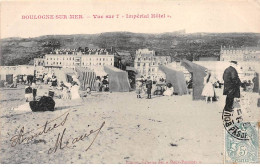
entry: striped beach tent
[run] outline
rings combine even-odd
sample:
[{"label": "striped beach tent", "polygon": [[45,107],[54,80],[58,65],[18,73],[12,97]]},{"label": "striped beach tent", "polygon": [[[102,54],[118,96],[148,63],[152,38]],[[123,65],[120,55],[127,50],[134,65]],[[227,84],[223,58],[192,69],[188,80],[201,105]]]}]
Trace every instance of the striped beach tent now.
[{"label": "striped beach tent", "polygon": [[95,82],[96,76],[95,72],[87,68],[77,67],[75,68],[77,69],[75,69],[79,78],[78,78],[80,82],[80,89],[82,90],[86,90],[89,86],[91,90],[95,90]]}]

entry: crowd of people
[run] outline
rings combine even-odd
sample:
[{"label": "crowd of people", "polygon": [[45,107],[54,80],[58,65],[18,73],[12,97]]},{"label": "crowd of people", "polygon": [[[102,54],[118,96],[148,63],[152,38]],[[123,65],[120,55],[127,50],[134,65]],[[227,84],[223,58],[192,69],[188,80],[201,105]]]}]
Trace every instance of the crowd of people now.
[{"label": "crowd of people", "polygon": [[33,82],[23,83],[26,85],[25,88],[25,99],[27,103],[28,101],[30,106],[33,112],[34,111],[45,111],[49,110],[53,111],[54,109],[55,104],[54,97],[57,98],[65,100],[76,100],[81,98],[79,92],[79,81],[76,75],[72,76],[72,80],[73,81],[64,83],[63,81],[58,81],[57,77],[53,72],[50,76],[50,74],[44,74],[43,80],[38,80],[38,82],[36,82],[35,75],[32,81]]},{"label": "crowd of people", "polygon": [[146,79],[142,76],[141,77],[141,78],[136,79],[136,88],[137,98],[142,98],[142,96],[146,96],[147,94],[147,99],[151,99],[152,98],[152,94],[155,96],[170,96],[174,95],[174,89],[172,84],[170,83],[166,83],[166,80],[162,78],[159,79],[159,82],[152,81],[149,75]]},{"label": "crowd of people", "polygon": [[98,76],[97,75],[95,82],[95,90],[98,92],[108,92],[109,90],[109,86],[108,75],[102,77]]},{"label": "crowd of people", "polygon": [[[80,87],[80,83],[78,78],[76,75],[72,75],[69,81],[58,80],[53,71],[50,73],[44,73],[41,79],[37,78],[32,75],[24,75],[14,76],[14,81],[10,87],[15,88],[17,87],[17,83],[25,84],[25,98],[26,102],[39,101],[43,97],[50,97],[51,99],[58,98],[66,100],[75,100],[81,98],[79,91]],[[244,91],[248,92],[252,92],[257,85],[255,83],[256,77],[252,80],[245,80],[241,82],[236,70],[237,66],[237,62],[231,60],[230,65],[225,71],[223,75],[224,87],[223,95],[227,95],[226,100],[225,110],[230,110],[233,104],[234,98],[240,98],[240,88],[242,87]],[[146,77],[140,76],[142,77],[135,79],[136,95],[138,99],[144,98],[151,99],[153,94],[153,97],[162,96],[171,96],[177,94],[174,89],[174,85],[171,83],[167,83],[165,78],[160,78],[159,81],[152,81],[150,76]],[[205,101],[207,104],[209,100],[212,104],[212,102],[218,100],[215,89],[222,87],[223,83],[220,82],[210,70],[206,69],[205,72],[206,76],[204,78],[202,91],[201,96],[205,97]],[[108,75],[101,77],[97,75],[94,86],[90,91],[90,87],[86,90],[89,92],[94,90],[98,92],[109,92],[109,80]],[[187,91],[188,89],[188,94],[191,94],[193,90],[193,80],[191,75],[190,81],[186,81]],[[46,93],[43,95],[38,94],[39,90],[47,88],[48,88]]]}]

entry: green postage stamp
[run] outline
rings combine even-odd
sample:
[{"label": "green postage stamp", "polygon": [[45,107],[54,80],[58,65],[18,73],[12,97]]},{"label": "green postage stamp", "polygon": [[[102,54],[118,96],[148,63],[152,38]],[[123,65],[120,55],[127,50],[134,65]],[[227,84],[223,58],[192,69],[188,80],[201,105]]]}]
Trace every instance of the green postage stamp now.
[{"label": "green postage stamp", "polygon": [[246,139],[242,140],[234,137],[229,133],[225,130],[225,163],[259,163],[259,158],[258,160],[259,154],[259,148],[258,123],[245,122],[247,123],[240,122],[242,123],[236,123],[235,126],[240,129],[245,133],[246,133]]}]

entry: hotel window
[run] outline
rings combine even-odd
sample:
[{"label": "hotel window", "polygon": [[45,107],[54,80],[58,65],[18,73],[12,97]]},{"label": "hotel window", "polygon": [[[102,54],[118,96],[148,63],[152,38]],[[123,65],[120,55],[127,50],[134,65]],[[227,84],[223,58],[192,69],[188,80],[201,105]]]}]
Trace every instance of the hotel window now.
[{"label": "hotel window", "polygon": [[49,59],[52,60],[52,58]]},{"label": "hotel window", "polygon": [[113,65],[112,62],[111,65]]},{"label": "hotel window", "polygon": [[138,58],[138,61],[140,61],[140,58]]},{"label": "hotel window", "polygon": [[103,58],[103,61],[105,61],[105,58]]},{"label": "hotel window", "polygon": [[111,57],[111,62],[113,60]]},{"label": "hotel window", "polygon": [[91,66],[91,61],[90,64]]},{"label": "hotel window", "polygon": [[89,60],[91,61],[91,57]]},{"label": "hotel window", "polygon": [[140,63],[137,63],[137,66],[140,66]]},{"label": "hotel window", "polygon": [[74,56],[73,59],[74,61]]},{"label": "hotel window", "polygon": [[52,59],[55,60],[55,59],[56,58]]},{"label": "hotel window", "polygon": [[61,62],[60,63],[61,65]]},{"label": "hotel window", "polygon": [[48,58],[47,59],[48,61]]},{"label": "hotel window", "polygon": [[98,64],[101,65],[101,63]]},{"label": "hotel window", "polygon": [[70,59],[68,60],[71,60],[71,56]]}]

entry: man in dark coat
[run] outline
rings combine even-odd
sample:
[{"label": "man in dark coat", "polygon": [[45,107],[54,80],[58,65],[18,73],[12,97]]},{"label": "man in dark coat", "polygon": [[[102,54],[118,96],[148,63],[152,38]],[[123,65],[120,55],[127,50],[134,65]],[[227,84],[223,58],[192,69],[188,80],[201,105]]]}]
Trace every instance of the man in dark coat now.
[{"label": "man in dark coat", "polygon": [[232,61],[231,60],[230,65],[227,69],[225,69],[223,76],[224,84],[224,88],[223,95],[227,95],[226,100],[226,102],[224,110],[227,111],[231,111],[233,107],[234,98],[240,98],[240,90],[241,82],[240,80],[236,69],[237,63],[236,61]]},{"label": "man in dark coat", "polygon": [[148,76],[148,79],[146,85],[148,97],[146,98],[151,99],[151,95],[152,83],[152,79],[151,81],[150,76]]}]

